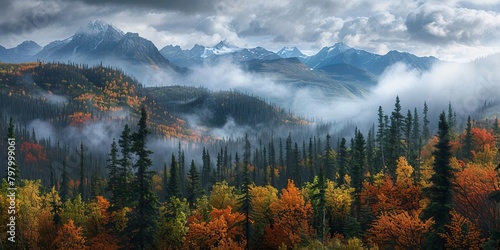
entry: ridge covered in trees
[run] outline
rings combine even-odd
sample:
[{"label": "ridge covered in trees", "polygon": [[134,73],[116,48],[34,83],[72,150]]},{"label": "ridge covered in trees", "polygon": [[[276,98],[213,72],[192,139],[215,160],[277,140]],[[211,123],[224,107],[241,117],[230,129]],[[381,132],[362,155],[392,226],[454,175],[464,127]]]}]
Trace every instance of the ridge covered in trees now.
[{"label": "ridge covered in trees", "polygon": [[[366,133],[355,127],[351,138],[317,131],[309,135],[291,130],[286,134],[246,134],[240,138],[191,142],[179,140],[165,152],[155,152],[151,149],[155,123],[154,113],[148,112],[147,105],[139,106],[136,119],[126,119],[121,123],[119,135],[107,145],[103,157],[81,142],[70,147],[38,138],[34,132],[22,128],[23,120],[8,121],[3,114],[0,126],[3,135],[15,133],[18,143],[18,162],[20,174],[24,179],[19,185],[18,241],[12,246],[3,236],[0,240],[0,248],[27,249],[298,249],[498,249],[500,245],[499,191],[497,166],[500,129],[497,119],[476,121],[469,118],[466,122],[458,121],[451,105],[439,116],[437,133],[433,136],[428,105],[424,103],[421,114],[417,108],[403,112],[400,98],[396,98],[394,109],[387,113],[379,106],[377,119]],[[0,194],[0,209],[5,210],[8,206],[6,197],[7,183],[3,181]],[[181,105],[190,105],[200,97],[195,94],[187,96]],[[7,217],[1,216],[0,230],[6,232]],[[6,149],[4,138],[0,143]]]}]

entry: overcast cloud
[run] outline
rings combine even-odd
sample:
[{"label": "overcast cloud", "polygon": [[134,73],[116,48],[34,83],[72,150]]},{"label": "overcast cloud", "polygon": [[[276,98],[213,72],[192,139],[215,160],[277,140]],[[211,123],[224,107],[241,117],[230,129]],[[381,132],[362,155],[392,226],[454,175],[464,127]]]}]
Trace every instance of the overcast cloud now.
[{"label": "overcast cloud", "polygon": [[490,54],[500,52],[500,1],[496,0],[463,1],[457,0],[439,0],[422,1],[390,0],[382,1],[360,0],[320,0],[314,1],[292,0],[275,1],[261,0],[248,1],[234,0],[186,0],[182,1],[130,0],[22,0],[16,1],[0,0],[0,45],[8,48],[13,47],[25,40],[34,40],[43,46],[56,39],[63,39],[69,37],[80,27],[93,20],[100,19],[111,23],[126,32],[135,32],[152,41],[159,48],[169,44],[179,45],[187,50],[195,44],[213,45],[224,38],[242,47],[251,47],[260,46],[276,51],[284,46],[297,46],[306,53],[313,54],[323,47],[342,41],[351,46],[382,54],[394,49],[424,56],[432,55],[444,60],[467,61]]}]

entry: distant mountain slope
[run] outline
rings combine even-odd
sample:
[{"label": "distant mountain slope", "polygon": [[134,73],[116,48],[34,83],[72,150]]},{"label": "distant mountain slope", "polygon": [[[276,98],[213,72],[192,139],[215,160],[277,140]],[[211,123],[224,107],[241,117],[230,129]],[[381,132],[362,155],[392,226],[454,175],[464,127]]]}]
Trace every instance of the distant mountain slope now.
[{"label": "distant mountain slope", "polygon": [[183,67],[191,67],[200,66],[204,64],[213,64],[225,60],[238,63],[244,62],[256,59],[261,60],[267,60],[278,59],[281,57],[273,52],[267,50],[261,47],[251,48],[240,48],[224,40],[212,47],[207,47],[200,45],[195,45],[191,50],[183,50],[178,46],[169,45],[164,47],[160,51],[163,56],[172,62]]},{"label": "distant mountain slope", "polygon": [[87,26],[81,28],[72,36],[66,39],[54,41],[42,48],[33,42],[24,42],[15,48],[11,49],[0,48],[0,61],[7,62],[32,62],[38,60],[49,62],[55,61],[64,62],[70,62],[90,64],[103,64],[121,68],[137,78],[142,78],[148,74],[154,74],[158,72],[175,74],[188,72],[186,68],[182,68],[170,62],[162,56],[154,44],[150,41],[141,37],[136,33],[125,33],[110,24],[98,20],[88,23]]},{"label": "distant mountain slope", "polygon": [[78,126],[103,120],[123,122],[125,118],[133,125],[139,114],[140,107],[144,105],[148,110],[152,131],[158,135],[190,139],[200,139],[201,134],[197,127],[184,118],[188,116],[195,118],[208,128],[223,126],[232,117],[236,126],[255,126],[276,127],[292,124],[298,125],[306,122],[256,97],[237,92],[211,92],[201,88],[179,87],[146,88],[120,71],[101,66],[89,67],[85,65],[71,65],[59,63],[43,63],[39,62],[25,64],[0,64],[0,113],[15,114],[18,121],[28,123],[36,119],[53,121],[60,128],[71,126]]},{"label": "distant mountain slope", "polygon": [[376,77],[366,72],[360,73],[361,69],[357,71],[353,69],[345,70],[341,69],[330,71],[323,69],[313,70],[303,63],[297,58],[289,58],[287,59],[281,59],[262,61],[264,60],[253,60],[246,63],[245,66],[249,71],[271,76],[276,82],[289,85],[291,88],[317,90],[321,93],[323,98],[335,98],[342,97],[357,98],[365,96],[369,92],[369,87],[376,83]]},{"label": "distant mountain slope", "polygon": [[418,57],[412,54],[395,51],[391,51],[384,55],[378,55],[362,50],[355,49],[348,46],[344,43],[338,43],[330,47],[325,47],[316,54],[305,59],[304,62],[313,69],[325,68],[325,66],[340,64],[345,64],[362,69],[366,70],[376,75],[380,75],[385,69],[394,64],[399,62],[404,63],[410,67],[422,71],[428,71],[438,59],[431,57]]},{"label": "distant mountain slope", "polygon": [[32,41],[26,41],[13,48],[9,49],[3,48],[5,47],[0,46],[0,61],[11,63],[13,63],[33,61],[34,55],[41,51],[42,47],[37,44],[36,42]]},{"label": "distant mountain slope", "polygon": [[196,116],[197,122],[201,125],[209,127],[221,127],[225,125],[229,119],[234,119],[235,124],[247,126],[254,128],[261,127],[279,127],[288,124],[292,125],[305,124],[307,122],[287,112],[282,108],[268,103],[260,98],[239,92],[235,91],[224,91],[212,92],[202,88],[198,88],[181,86],[170,86],[166,87],[160,87],[146,88],[148,97],[152,98],[160,106],[165,107],[181,117]]}]

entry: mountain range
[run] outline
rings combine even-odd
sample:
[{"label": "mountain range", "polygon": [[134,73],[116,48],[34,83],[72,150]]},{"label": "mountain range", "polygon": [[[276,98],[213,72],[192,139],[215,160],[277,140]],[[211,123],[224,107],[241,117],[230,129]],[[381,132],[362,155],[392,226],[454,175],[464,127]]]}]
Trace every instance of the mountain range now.
[{"label": "mountain range", "polygon": [[[42,47],[32,41],[26,41],[14,48],[8,49],[0,46],[0,61],[14,63],[27,62],[39,60],[84,63],[93,65],[99,63],[121,68],[129,74],[139,79],[144,79],[144,75],[153,75],[165,72],[181,80],[175,84],[182,84],[182,77],[193,73],[200,67],[218,65],[222,63],[233,63],[238,65],[244,70],[265,76],[271,76],[275,81],[286,84],[293,88],[309,88],[318,89],[328,97],[343,96],[362,96],[369,91],[369,87],[377,83],[378,78],[387,68],[396,63],[404,63],[410,68],[420,71],[429,70],[438,59],[431,57],[419,57],[405,52],[391,51],[384,55],[380,55],[353,48],[344,43],[338,43],[322,49],[314,55],[308,56],[304,54],[296,47],[285,47],[276,53],[261,47],[251,48],[239,48],[225,39],[212,47],[197,45],[190,49],[183,49],[177,45],[168,45],[159,50],[152,42],[140,36],[136,33],[125,33],[112,25],[98,20],[89,23],[67,39],[54,41]],[[164,85],[168,83],[147,81],[151,85]],[[148,77],[147,79],[157,79],[162,77]]]}]

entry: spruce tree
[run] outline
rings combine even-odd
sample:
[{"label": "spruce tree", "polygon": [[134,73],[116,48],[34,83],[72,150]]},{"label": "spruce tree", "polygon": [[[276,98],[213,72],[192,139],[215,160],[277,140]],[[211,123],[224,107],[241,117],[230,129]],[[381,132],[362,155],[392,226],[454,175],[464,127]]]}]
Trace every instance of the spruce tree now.
[{"label": "spruce tree", "polygon": [[138,249],[150,249],[154,247],[155,241],[155,236],[158,228],[159,208],[158,198],[156,192],[154,192],[152,182],[153,172],[149,170],[152,164],[150,156],[153,152],[147,149],[147,138],[150,132],[147,126],[147,114],[145,108],[142,106],[140,119],[138,123],[138,131],[133,134],[133,145],[132,149],[135,154],[137,159],[134,167],[136,170],[136,176],[134,188],[136,189],[137,199],[137,203],[131,215],[130,222],[128,226],[131,237],[131,243]]},{"label": "spruce tree", "polygon": [[330,143],[331,136],[328,133],[326,136],[326,141],[323,165],[323,169],[325,174],[325,178],[329,179],[330,180],[334,180],[336,169],[335,171],[335,166],[334,159],[332,154],[333,150]]},{"label": "spruce tree", "polygon": [[381,106],[379,106],[378,113],[378,127],[376,139],[378,144],[380,155],[380,160],[382,164],[382,165],[378,167],[381,169],[386,166],[386,160],[384,152],[384,148],[386,144],[385,142],[386,138],[386,125],[387,125],[384,121],[384,116],[383,111]]},{"label": "spruce tree", "polygon": [[314,153],[313,150],[314,150],[312,137],[310,137],[309,140],[308,151],[307,166],[309,169],[309,181],[311,182],[313,181],[316,174],[315,169],[314,157]]},{"label": "spruce tree", "polygon": [[423,122],[422,135],[424,143],[427,143],[427,141],[430,137],[430,132],[429,125],[430,121],[428,119],[428,107],[426,102],[424,102],[423,117]]},{"label": "spruce tree", "polygon": [[291,134],[290,132],[285,142],[285,166],[283,166],[283,169],[285,173],[286,179],[291,179],[291,169],[293,162],[293,152],[292,143]]},{"label": "spruce tree", "polygon": [[133,198],[135,195],[130,187],[134,177],[132,173],[132,164],[133,166],[132,158],[133,154],[132,149],[133,144],[131,131],[129,126],[130,125],[126,124],[118,142],[118,144],[121,149],[121,157],[118,161],[118,174],[117,189],[121,191],[117,193],[119,195],[116,197],[117,201],[117,209],[120,209],[124,207],[131,207],[133,202],[134,202]]},{"label": "spruce tree", "polygon": [[318,233],[320,239],[323,244],[324,242],[326,227],[325,219],[326,215],[326,198],[327,180],[325,177],[322,166],[320,167],[318,175],[318,179],[317,183],[312,187],[318,190],[318,193],[314,194],[312,198],[315,202],[314,202],[317,206],[315,210],[315,215],[316,219],[319,223],[319,226],[317,227]]},{"label": "spruce tree", "polygon": [[174,154],[173,153],[171,157],[170,174],[170,178],[168,182],[168,186],[166,200],[170,200],[171,197],[174,197],[181,198],[181,194],[178,171],[179,167],[178,162],[177,162]]},{"label": "spruce tree", "polygon": [[347,166],[347,154],[346,139],[344,138],[342,138],[340,143],[339,150],[339,176],[337,180],[338,187],[345,184],[344,178],[347,173],[348,173]]},{"label": "spruce tree", "polygon": [[188,197],[187,197],[190,204],[194,204],[197,198],[201,197],[203,194],[203,190],[201,186],[200,177],[195,164],[194,160],[192,160],[190,166],[190,168],[188,174],[188,178],[187,189]]},{"label": "spruce tree", "polygon": [[298,148],[298,145],[295,141],[292,153],[292,158],[291,175],[291,179],[296,183],[297,187],[301,187],[302,181],[300,163],[300,152]]},{"label": "spruce tree", "polygon": [[122,191],[119,189],[119,183],[120,179],[118,169],[119,162],[118,161],[118,152],[117,145],[114,139],[111,145],[111,150],[109,154],[108,165],[107,164],[108,176],[108,180],[106,188],[106,192],[110,192],[110,204],[111,202],[113,208],[120,201],[116,198],[121,194],[118,194]]},{"label": "spruce tree", "polygon": [[241,179],[240,160],[238,153],[237,151],[235,154],[235,163],[234,161],[235,169],[234,168],[235,176],[235,186],[239,189],[241,187],[242,183]]},{"label": "spruce tree", "polygon": [[69,183],[70,179],[69,178],[66,163],[63,159],[62,166],[62,174],[61,179],[60,196],[61,200],[63,203],[67,201],[69,198],[69,194],[70,188]]},{"label": "spruce tree", "polygon": [[361,207],[360,197],[362,189],[362,185],[364,176],[365,156],[366,158],[365,151],[365,140],[363,134],[356,129],[355,136],[352,151],[352,159],[351,180],[351,184],[354,189],[354,203],[353,201],[354,210],[353,208],[354,215],[359,221],[360,217]]},{"label": "spruce tree", "polygon": [[274,140],[273,138],[269,144],[269,156],[270,174],[270,185],[274,187],[275,187],[275,174],[276,162],[275,151]]},{"label": "spruce tree", "polygon": [[205,190],[207,193],[209,189],[210,180],[211,168],[211,161],[210,156],[207,149],[206,151],[204,147],[203,149],[202,154],[202,160],[203,164],[202,168],[201,179],[202,186]]},{"label": "spruce tree", "polygon": [[420,181],[420,154],[422,147],[421,143],[422,139],[422,137],[420,131],[420,127],[419,118],[416,106],[414,110],[413,121],[413,126],[412,130],[411,143],[413,150],[413,155],[409,158],[409,162],[411,166],[414,166],[415,174],[414,176],[417,183]]},{"label": "spruce tree", "polygon": [[444,249],[444,239],[437,235],[445,232],[445,225],[449,224],[450,220],[450,212],[452,208],[452,181],[454,177],[453,169],[450,165],[451,151],[451,147],[449,143],[449,136],[450,130],[447,122],[445,113],[442,112],[439,119],[438,130],[438,136],[439,140],[436,145],[436,149],[433,153],[435,160],[433,166],[434,172],[430,179],[432,185],[423,189],[424,195],[429,199],[430,203],[423,212],[422,217],[424,219],[434,218],[435,223],[430,234],[426,241],[426,249]]},{"label": "spruce tree", "polygon": [[473,157],[472,152],[473,148],[472,143],[472,133],[471,135],[472,124],[470,116],[468,116],[466,129],[465,132],[464,145],[462,149],[462,152],[463,158],[469,160],[467,161],[471,161]]},{"label": "spruce tree", "polygon": [[80,163],[79,167],[80,171],[80,178],[79,191],[82,197],[82,200],[85,201],[87,200],[85,185],[86,176],[85,175],[86,171],[84,161],[84,149],[83,142],[81,142],[80,147]]},{"label": "spruce tree", "polygon": [[248,139],[248,135],[246,133],[245,138],[244,150],[243,169],[243,187],[242,192],[243,190],[243,196],[239,199],[240,207],[240,211],[245,214],[244,227],[245,234],[247,241],[246,249],[249,249],[250,243],[252,241],[251,226],[251,222],[252,202],[252,198],[250,192],[251,190],[249,172],[249,162],[251,149],[250,148],[250,143]]}]

